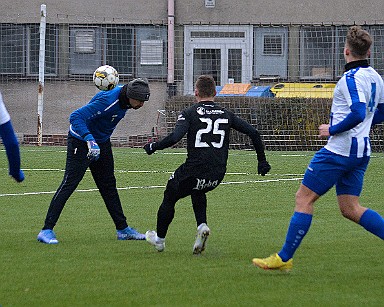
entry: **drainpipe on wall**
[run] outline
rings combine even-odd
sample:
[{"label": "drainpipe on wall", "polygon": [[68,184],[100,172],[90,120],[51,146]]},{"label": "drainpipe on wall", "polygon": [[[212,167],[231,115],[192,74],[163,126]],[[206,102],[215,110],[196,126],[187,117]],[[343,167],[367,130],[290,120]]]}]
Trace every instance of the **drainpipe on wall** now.
[{"label": "drainpipe on wall", "polygon": [[167,86],[168,98],[172,97],[176,95],[176,85],[174,81],[174,61],[175,57],[174,52],[175,54],[174,47],[174,39],[175,35],[174,30],[174,18],[175,20],[174,11],[174,0],[168,0],[168,65],[167,82]]}]

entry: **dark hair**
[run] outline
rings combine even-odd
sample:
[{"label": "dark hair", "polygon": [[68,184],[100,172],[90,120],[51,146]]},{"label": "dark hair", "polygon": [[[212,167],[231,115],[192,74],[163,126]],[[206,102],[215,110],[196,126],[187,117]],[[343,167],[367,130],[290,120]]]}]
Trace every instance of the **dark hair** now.
[{"label": "dark hair", "polygon": [[200,76],[199,76],[195,84],[195,86],[198,91],[199,97],[204,98],[211,97],[215,96],[216,90],[216,84],[212,76],[208,75],[202,75]]},{"label": "dark hair", "polygon": [[364,58],[366,57],[372,43],[372,39],[369,33],[360,26],[353,26],[349,28],[346,39],[346,44],[350,50],[351,54],[355,57],[360,58]]}]

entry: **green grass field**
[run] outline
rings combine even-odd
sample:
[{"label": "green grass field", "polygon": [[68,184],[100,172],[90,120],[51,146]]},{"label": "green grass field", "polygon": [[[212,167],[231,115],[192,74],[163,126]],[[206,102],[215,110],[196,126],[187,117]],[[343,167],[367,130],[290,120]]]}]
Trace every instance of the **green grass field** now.
[{"label": "green grass field", "polygon": [[[200,257],[192,255],[196,227],[189,197],[177,203],[175,218],[169,229],[165,251],[159,254],[146,241],[116,241],[114,226],[89,172],[68,202],[55,229],[60,244],[53,246],[38,243],[36,237],[42,226],[49,203],[62,179],[66,149],[62,147],[21,147],[22,165],[27,179],[18,185],[7,174],[7,164],[4,148],[0,149],[0,306],[199,306],[384,306],[384,245],[382,240],[367,232],[359,226],[343,218],[339,212],[334,189],[317,202],[312,227],[295,256],[293,270],[289,273],[265,271],[252,266],[252,257],[263,257],[280,250],[294,206],[294,195],[313,152],[268,152],[268,159],[272,167],[271,173],[264,177],[257,175],[257,165],[254,151],[230,151],[227,174],[222,185],[208,194],[208,221],[211,231],[206,250]],[[185,150],[168,149],[148,157],[142,149],[114,148],[116,175],[121,199],[129,224],[142,232],[155,228],[157,210],[162,198],[164,187],[170,174],[185,158]],[[384,155],[375,153],[367,172],[361,203],[384,215]]]}]

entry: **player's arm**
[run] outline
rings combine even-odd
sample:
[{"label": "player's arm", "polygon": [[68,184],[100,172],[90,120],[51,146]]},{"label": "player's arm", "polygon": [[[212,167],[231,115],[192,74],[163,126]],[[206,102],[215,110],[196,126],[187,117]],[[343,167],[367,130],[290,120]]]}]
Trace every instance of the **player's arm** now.
[{"label": "player's arm", "polygon": [[81,137],[87,144],[88,149],[88,153],[87,158],[91,161],[97,161],[100,155],[100,149],[94,137],[90,132],[87,126],[87,120],[92,118],[94,119],[101,116],[105,109],[107,105],[104,99],[97,99],[92,101],[88,104],[78,109],[71,113],[70,118],[70,125],[71,132]]},{"label": "player's arm", "polygon": [[269,172],[271,168],[269,164],[266,159],[264,143],[263,142],[259,132],[254,127],[244,120],[234,115],[233,116],[232,128],[236,130],[249,136],[252,141],[254,147],[257,155],[258,165],[258,173],[263,176]]},{"label": "player's arm", "polygon": [[6,150],[6,154],[8,159],[9,165],[9,174],[18,182],[22,182],[24,179],[24,172],[20,169],[21,163],[19,146],[12,124],[10,120],[5,123],[0,125],[0,135]]},{"label": "player's arm", "polygon": [[372,126],[380,123],[384,122],[384,103],[379,103],[375,112],[372,123]]},{"label": "player's arm", "polygon": [[332,135],[338,134],[349,130],[353,128],[363,121],[365,119],[366,113],[366,104],[363,102],[352,102],[351,108],[350,106],[351,111],[342,121],[335,125],[331,125],[329,128],[329,134]]},{"label": "player's arm", "polygon": [[165,138],[158,142],[152,142],[148,143],[143,147],[144,149],[147,153],[149,155],[153,153],[157,150],[161,150],[172,146],[181,140],[183,137],[187,132],[189,128],[189,123],[186,119],[184,114],[181,114],[178,118],[174,130],[168,135]]}]

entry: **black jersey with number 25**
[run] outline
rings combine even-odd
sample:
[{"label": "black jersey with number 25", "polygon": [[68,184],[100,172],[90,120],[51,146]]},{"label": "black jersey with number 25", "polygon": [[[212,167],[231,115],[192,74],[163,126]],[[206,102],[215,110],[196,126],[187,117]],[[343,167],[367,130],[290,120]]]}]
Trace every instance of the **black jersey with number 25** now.
[{"label": "black jersey with number 25", "polygon": [[255,128],[232,112],[211,101],[202,101],[184,109],[178,117],[174,131],[164,139],[158,143],[158,149],[162,149],[171,146],[180,140],[187,132],[187,157],[185,166],[192,171],[194,168],[205,169],[208,171],[225,172],[227,162],[231,128],[247,135],[250,137],[257,153],[259,161],[265,159],[264,152],[264,147],[259,133]]}]

